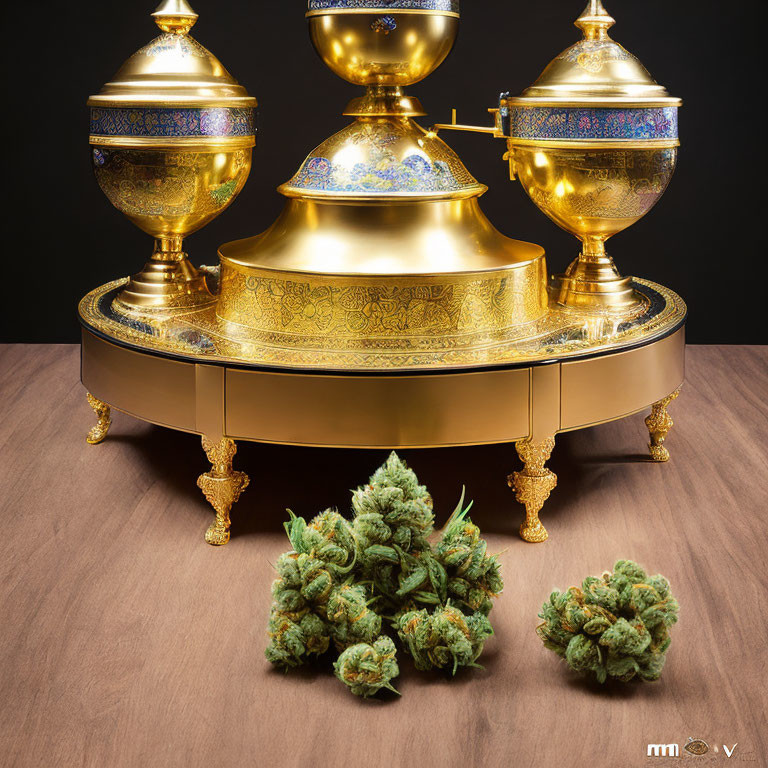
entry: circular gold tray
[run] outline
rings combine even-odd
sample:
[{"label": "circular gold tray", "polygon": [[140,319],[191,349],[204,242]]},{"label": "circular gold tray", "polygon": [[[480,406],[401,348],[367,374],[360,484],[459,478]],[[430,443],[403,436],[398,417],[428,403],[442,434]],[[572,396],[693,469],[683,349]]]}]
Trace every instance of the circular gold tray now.
[{"label": "circular gold tray", "polygon": [[638,280],[634,286],[649,300],[643,315],[626,322],[553,308],[529,337],[440,352],[368,350],[302,351],[245,344],[225,337],[212,307],[191,312],[127,318],[112,307],[124,279],[104,286],[85,296],[79,307],[83,326],[82,381],[92,395],[117,409],[154,423],[207,436],[286,444],[370,448],[408,448],[512,442],[527,438],[537,439],[615,419],[642,410],[676,390],[683,381],[685,305],[677,295],[662,286]]},{"label": "circular gold tray", "polygon": [[[113,300],[128,281],[123,279],[105,285],[86,295],[80,303],[79,314],[84,327],[116,343],[142,351],[208,364],[225,363],[239,366],[343,372],[406,372],[517,366],[598,355],[646,344],[671,334],[684,325],[687,309],[681,298],[669,289],[646,280],[635,280],[634,286],[646,299],[643,311],[631,320],[565,309],[553,304],[542,319],[496,337],[485,337],[479,341],[470,335],[445,349],[436,350],[430,338],[416,339],[407,349],[393,345],[390,339],[366,339],[366,346],[338,346],[333,349],[302,349],[252,342],[232,336],[211,305],[202,309],[123,314]],[[214,283],[217,271],[209,270]]]}]

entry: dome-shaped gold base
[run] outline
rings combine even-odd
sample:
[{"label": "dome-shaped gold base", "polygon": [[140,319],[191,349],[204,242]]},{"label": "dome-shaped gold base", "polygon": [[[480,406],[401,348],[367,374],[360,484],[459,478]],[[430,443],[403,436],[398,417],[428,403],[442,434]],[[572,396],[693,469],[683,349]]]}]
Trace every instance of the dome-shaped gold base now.
[{"label": "dome-shaped gold base", "polygon": [[224,245],[220,250],[221,284],[216,313],[233,336],[264,344],[311,349],[375,349],[399,351],[406,349],[446,349],[479,345],[501,340],[543,317],[547,307],[546,268],[543,248],[501,236],[483,214],[475,197],[466,200],[356,205],[291,199],[274,225],[261,236]]},{"label": "dome-shaped gold base", "polygon": [[[455,153],[432,131],[426,131],[407,116],[380,113],[361,116],[312,151],[292,180],[279,189],[289,200],[275,224],[261,235],[220,247],[221,277],[216,313],[228,336],[260,345],[289,350],[392,352],[467,350],[524,336],[546,312],[548,303],[544,252],[541,247],[507,238],[496,230],[481,211],[478,199],[487,189],[470,174]],[[389,105],[387,89],[369,89],[368,96],[384,108]]]}]

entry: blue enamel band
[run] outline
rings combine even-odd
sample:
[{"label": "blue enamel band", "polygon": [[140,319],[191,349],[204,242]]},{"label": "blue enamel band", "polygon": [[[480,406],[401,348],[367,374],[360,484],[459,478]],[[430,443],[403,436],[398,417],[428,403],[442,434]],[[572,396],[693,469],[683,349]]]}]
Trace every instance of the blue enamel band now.
[{"label": "blue enamel band", "polygon": [[308,0],[308,13],[327,11],[362,11],[369,10],[374,12],[383,11],[407,11],[438,12],[459,14],[460,0]]},{"label": "blue enamel band", "polygon": [[345,195],[360,195],[365,196],[410,194],[417,195],[449,193],[476,186],[458,180],[453,174],[448,164],[441,161],[433,163],[419,155],[413,154],[400,161],[393,158],[383,161],[358,163],[351,168],[336,165],[329,159],[322,157],[312,157],[307,159],[297,174],[287,186],[292,189]]},{"label": "blue enamel band", "polygon": [[678,139],[678,107],[628,107],[606,108],[574,107],[550,107],[505,105],[502,100],[501,113],[502,130],[506,136],[522,140],[565,141],[591,141],[595,140],[634,141],[665,141]]},{"label": "blue enamel band", "polygon": [[202,108],[108,107],[109,108],[93,107],[90,111],[90,133],[92,137],[176,139],[195,138],[245,138],[255,135],[255,110],[251,108],[230,108],[224,107]]}]

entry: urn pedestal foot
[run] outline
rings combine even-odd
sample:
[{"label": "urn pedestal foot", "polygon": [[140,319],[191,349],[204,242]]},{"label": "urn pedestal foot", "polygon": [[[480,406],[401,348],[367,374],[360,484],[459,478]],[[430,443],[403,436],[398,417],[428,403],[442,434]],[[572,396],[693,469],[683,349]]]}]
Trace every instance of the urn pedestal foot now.
[{"label": "urn pedestal foot", "polygon": [[548,533],[538,517],[539,512],[557,484],[557,476],[544,466],[550,457],[555,445],[555,438],[551,437],[538,442],[528,439],[516,442],[516,449],[524,466],[522,471],[515,472],[508,477],[508,484],[515,490],[517,501],[526,507],[526,519],[520,529],[520,536],[526,541],[532,543],[540,543],[548,540]]},{"label": "urn pedestal foot", "polygon": [[215,546],[225,545],[230,540],[230,511],[250,482],[249,477],[243,472],[233,470],[232,463],[237,450],[236,444],[230,438],[224,438],[214,442],[203,435],[202,442],[203,448],[211,464],[211,470],[198,478],[197,484],[216,513],[216,518],[205,534],[205,539],[208,544]]},{"label": "urn pedestal foot", "polygon": [[558,303],[564,306],[588,311],[619,315],[631,315],[643,309],[643,298],[633,289],[631,278],[622,277],[610,256],[606,252],[603,240],[585,237],[583,249],[578,258],[572,262],[565,273],[554,277],[553,286]]},{"label": "urn pedestal foot", "polygon": [[214,299],[208,287],[205,274],[196,269],[189,261],[182,249],[182,237],[159,237],[155,243],[155,251],[140,273],[132,276],[128,284],[115,300],[123,312],[143,312],[161,309],[197,309],[211,304]]},{"label": "urn pedestal foot", "polygon": [[670,458],[670,454],[664,443],[674,423],[667,410],[668,405],[679,396],[680,389],[653,405],[651,414],[644,420],[650,434],[649,448],[651,459],[656,462],[667,462]]},{"label": "urn pedestal foot", "polygon": [[112,422],[111,419],[111,409],[109,405],[99,400],[89,393],[87,393],[87,399],[89,404],[94,411],[97,417],[97,423],[89,432],[86,439],[89,444],[96,445],[102,442],[106,437]]}]

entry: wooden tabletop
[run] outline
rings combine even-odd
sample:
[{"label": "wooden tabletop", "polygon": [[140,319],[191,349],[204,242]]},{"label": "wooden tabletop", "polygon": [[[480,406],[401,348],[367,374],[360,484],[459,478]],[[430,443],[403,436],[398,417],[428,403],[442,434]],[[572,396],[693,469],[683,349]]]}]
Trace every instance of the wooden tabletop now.
[{"label": "wooden tabletop", "polygon": [[[274,561],[289,546],[281,528],[285,507],[308,517],[332,505],[349,510],[349,488],[362,484],[387,454],[242,444],[235,462],[253,481],[233,512],[233,539],[227,547],[211,548],[202,539],[213,513],[194,484],[207,465],[197,437],[153,427],[117,413],[108,440],[93,448],[84,439],[94,419],[79,381],[77,346],[0,346],[0,765],[60,767],[235,766],[400,766],[419,767],[574,766],[617,767],[667,764],[646,754],[648,743],[686,743],[690,737],[706,740],[711,752],[696,763],[768,765],[767,699],[768,347],[690,347],[686,388],[669,410],[676,423],[667,443],[673,460],[665,465],[648,463],[643,415],[560,437],[551,464],[561,482],[541,514],[552,538],[544,545],[525,544],[516,534],[523,514],[504,478],[519,465],[512,445],[401,452],[435,496],[438,524],[446,520],[464,485],[475,502],[473,517],[487,535],[491,551],[501,552],[506,588],[491,617],[496,631],[482,658],[486,670],[465,670],[454,679],[416,672],[401,653],[400,698],[363,702],[349,694],[324,665],[286,675],[272,669],[263,657]],[[541,604],[553,588],[563,589],[601,571],[628,557],[669,578],[682,609],[660,683],[601,686],[584,682],[542,646],[534,631]]]}]

